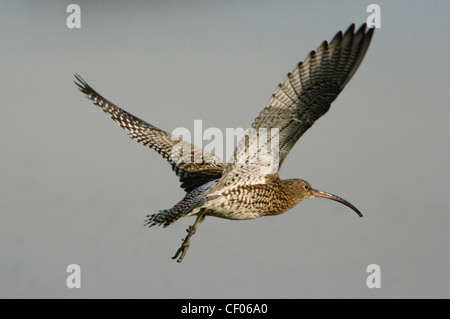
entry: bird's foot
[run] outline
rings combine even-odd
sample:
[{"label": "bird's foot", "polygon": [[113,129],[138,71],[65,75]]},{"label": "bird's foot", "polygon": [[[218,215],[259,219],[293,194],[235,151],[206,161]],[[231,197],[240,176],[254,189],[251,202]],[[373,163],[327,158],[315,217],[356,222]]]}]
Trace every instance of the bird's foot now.
[{"label": "bird's foot", "polygon": [[186,243],[185,239],[183,239],[183,243],[181,247],[177,250],[176,254],[172,257],[172,259],[176,259],[181,253],[181,255],[177,260],[177,262],[181,262],[184,257],[185,256],[187,251],[189,247],[189,244],[186,245]]},{"label": "bird's foot", "polygon": [[177,259],[177,262],[181,262],[186,254],[189,247],[192,236],[194,235],[199,224],[204,220],[205,216],[205,214],[201,214],[199,215],[198,215],[196,220],[194,224],[188,227],[186,230],[188,234],[183,240],[182,238],[182,243],[181,247],[180,247],[172,258],[173,259]]},{"label": "bird's foot", "polygon": [[181,247],[177,250],[176,254],[172,257],[172,259],[176,259],[180,254],[180,256],[177,260],[177,262],[181,262],[184,257],[185,256],[190,245],[190,241],[193,235],[195,234],[196,230],[197,227],[194,227],[195,224],[190,226],[185,230],[189,233],[188,234],[183,240],[182,238],[182,243]]}]

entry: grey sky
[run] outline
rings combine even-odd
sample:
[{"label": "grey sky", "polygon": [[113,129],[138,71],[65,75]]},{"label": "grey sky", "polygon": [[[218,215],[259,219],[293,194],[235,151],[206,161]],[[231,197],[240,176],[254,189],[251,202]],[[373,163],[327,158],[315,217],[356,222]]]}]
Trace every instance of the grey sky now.
[{"label": "grey sky", "polygon": [[[0,128],[0,298],[18,297],[221,298],[373,298],[450,297],[449,133],[450,5],[448,1],[377,1],[381,8],[381,29],[377,29],[362,66],[329,110],[297,143],[282,168],[281,178],[305,178],[313,187],[345,197],[365,214],[360,219],[348,207],[322,199],[307,200],[283,215],[242,222],[208,218],[200,227],[182,264],[171,260],[193,218],[181,220],[167,228],[148,229],[141,226],[147,214],[173,206],[184,194],[168,164],[155,152],[134,142],[111,120],[80,93],[72,82],[77,72],[102,95],[133,114],[169,132],[178,127],[193,129],[194,119],[202,119],[204,128],[248,127],[262,109],[283,77],[312,50],[354,22],[358,26],[367,19],[366,6],[375,1],[199,1],[107,2],[77,1],[81,8],[81,29],[66,28],[66,1],[1,1],[0,20],[1,59],[0,104],[3,122]],[[81,289],[66,288],[66,266],[75,263],[81,266]],[[367,266],[374,263],[381,266],[381,289],[366,288]]]}]

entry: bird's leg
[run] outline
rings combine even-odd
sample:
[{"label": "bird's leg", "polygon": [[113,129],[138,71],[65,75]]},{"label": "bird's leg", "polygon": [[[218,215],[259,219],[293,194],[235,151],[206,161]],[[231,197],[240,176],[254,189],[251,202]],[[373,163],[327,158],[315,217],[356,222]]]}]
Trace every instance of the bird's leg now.
[{"label": "bird's leg", "polygon": [[181,262],[185,255],[190,245],[190,241],[192,237],[195,233],[197,228],[201,222],[205,219],[206,215],[205,213],[201,213],[197,215],[197,219],[193,225],[189,226],[187,230],[188,234],[183,240],[181,247],[177,250],[176,254],[171,259],[176,259],[181,253],[181,255],[177,260],[177,262]]}]

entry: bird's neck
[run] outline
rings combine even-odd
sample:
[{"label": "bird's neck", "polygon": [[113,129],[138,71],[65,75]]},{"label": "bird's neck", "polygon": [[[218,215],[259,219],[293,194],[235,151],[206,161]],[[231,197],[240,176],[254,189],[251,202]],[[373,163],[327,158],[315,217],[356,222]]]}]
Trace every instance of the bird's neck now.
[{"label": "bird's neck", "polygon": [[303,200],[306,198],[303,195],[303,190],[301,184],[302,181],[298,179],[288,179],[286,180],[281,180],[282,185],[287,198],[288,198],[289,204],[289,209],[293,208]]}]

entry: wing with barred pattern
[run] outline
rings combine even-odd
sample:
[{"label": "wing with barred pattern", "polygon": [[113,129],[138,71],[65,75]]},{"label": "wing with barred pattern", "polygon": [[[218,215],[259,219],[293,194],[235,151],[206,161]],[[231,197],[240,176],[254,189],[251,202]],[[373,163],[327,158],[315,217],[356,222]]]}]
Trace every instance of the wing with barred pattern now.
[{"label": "wing with barred pattern", "polygon": [[126,130],[129,136],[138,142],[155,150],[167,160],[178,177],[180,177],[181,186],[187,193],[202,185],[210,181],[221,178],[224,164],[219,158],[205,151],[201,148],[185,141],[178,137],[168,133],[144,121],[118,107],[103,97],[84,81],[79,75],[74,75],[78,81],[75,83],[83,93],[105,112],[109,114],[113,120]]},{"label": "wing with barred pattern", "polygon": [[[353,23],[344,34],[338,32],[331,42],[324,41],[317,50],[313,51],[289,73],[276,89],[270,101],[270,105],[262,110],[251,126],[256,135],[253,139],[259,141],[258,136],[260,129],[278,129],[278,150],[277,154],[278,171],[290,151],[297,141],[314,123],[318,119],[328,111],[330,104],[334,101],[357,70],[367,50],[374,32],[374,28],[368,28],[365,23],[355,33],[355,27]],[[266,143],[249,143],[248,135],[241,140],[235,152],[232,164],[227,164],[224,170],[222,179],[214,187],[210,193],[218,191],[222,188],[261,183],[265,182],[266,175],[259,169],[261,165],[253,161],[261,151],[270,149],[271,135],[267,134]]]}]

